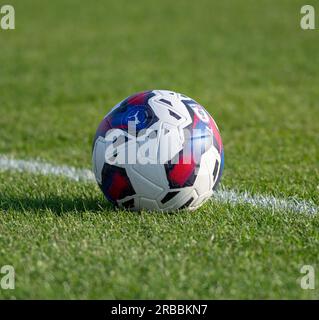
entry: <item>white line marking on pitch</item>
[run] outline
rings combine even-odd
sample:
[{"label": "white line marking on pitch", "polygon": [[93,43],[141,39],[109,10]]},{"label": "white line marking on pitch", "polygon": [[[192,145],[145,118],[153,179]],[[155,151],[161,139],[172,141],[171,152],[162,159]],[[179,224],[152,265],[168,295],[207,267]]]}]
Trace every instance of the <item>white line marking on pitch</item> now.
[{"label": "white line marking on pitch", "polygon": [[[285,210],[303,213],[315,214],[318,213],[319,209],[313,202],[304,200],[292,199],[280,199],[273,196],[265,195],[253,195],[247,192],[241,193],[231,190],[227,190],[220,190],[214,193],[213,201],[234,205],[243,204],[249,204],[256,207],[278,210]],[[35,174],[50,175],[62,176],[75,181],[94,182],[95,180],[94,176],[91,170],[85,169],[80,169],[64,165],[60,166],[52,165],[52,164],[36,160],[20,160],[5,156],[0,156],[0,171],[9,171],[26,172]]]},{"label": "white line marking on pitch", "polygon": [[79,181],[94,181],[95,179],[93,174],[91,170],[85,169],[79,169],[72,167],[63,165],[61,166],[56,166],[51,164],[36,160],[19,160],[5,156],[0,156],[0,171],[12,171],[33,173],[35,174],[50,175],[63,176],[72,180]]}]

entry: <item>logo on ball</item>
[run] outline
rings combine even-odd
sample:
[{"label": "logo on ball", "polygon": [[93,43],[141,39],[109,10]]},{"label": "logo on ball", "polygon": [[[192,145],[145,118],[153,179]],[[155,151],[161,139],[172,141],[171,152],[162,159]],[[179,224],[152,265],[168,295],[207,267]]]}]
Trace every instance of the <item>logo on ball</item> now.
[{"label": "logo on ball", "polygon": [[144,106],[140,106],[132,108],[125,116],[124,115],[123,121],[127,126],[129,121],[130,122],[135,125],[135,129],[138,130],[140,130],[146,128],[148,123],[148,120],[150,117],[147,110]]}]

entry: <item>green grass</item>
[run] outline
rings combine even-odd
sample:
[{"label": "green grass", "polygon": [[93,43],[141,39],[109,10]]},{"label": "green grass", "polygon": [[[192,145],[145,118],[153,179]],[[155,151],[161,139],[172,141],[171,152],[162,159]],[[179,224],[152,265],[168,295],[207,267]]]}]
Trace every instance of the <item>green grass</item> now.
[{"label": "green grass", "polygon": [[[225,169],[222,182],[226,188],[279,197],[292,196],[319,204],[318,138],[319,126],[318,106],[319,68],[318,30],[304,31],[299,28],[300,10],[305,1],[280,0],[188,1],[97,1],[85,2],[71,1],[9,0],[16,8],[16,31],[0,31],[0,153],[20,158],[40,158],[53,163],[90,167],[91,143],[97,124],[111,107],[130,94],[147,89],[169,89],[187,94],[203,104],[211,113],[220,127],[225,148]],[[114,210],[103,198],[98,188],[91,184],[75,183],[62,178],[3,172],[0,176],[0,266],[11,263],[16,269],[16,290],[0,290],[1,298],[255,298],[319,298],[319,289],[305,291],[300,288],[300,267],[305,264],[315,265],[318,276],[319,217],[253,208],[248,205],[233,206],[209,203],[197,211],[172,214],[144,213],[139,214]]]}]

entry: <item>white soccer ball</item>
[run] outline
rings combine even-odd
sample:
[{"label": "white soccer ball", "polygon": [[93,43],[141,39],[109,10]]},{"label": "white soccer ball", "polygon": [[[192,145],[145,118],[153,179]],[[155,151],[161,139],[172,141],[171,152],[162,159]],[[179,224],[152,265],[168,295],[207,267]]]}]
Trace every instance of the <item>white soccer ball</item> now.
[{"label": "white soccer ball", "polygon": [[197,208],[210,198],[220,179],[223,170],[224,156],[222,141],[216,124],[213,119],[205,109],[195,101],[185,95],[165,90],[154,90],[139,93],[129,97],[118,104],[104,117],[97,130],[93,144],[93,168],[96,180],[106,198],[117,206],[134,210],[143,210],[170,211],[186,208],[193,210]]}]

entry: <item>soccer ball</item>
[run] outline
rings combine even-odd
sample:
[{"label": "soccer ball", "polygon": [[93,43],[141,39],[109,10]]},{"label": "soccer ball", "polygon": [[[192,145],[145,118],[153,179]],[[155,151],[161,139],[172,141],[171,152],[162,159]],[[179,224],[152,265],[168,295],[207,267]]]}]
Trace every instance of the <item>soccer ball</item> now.
[{"label": "soccer ball", "polygon": [[107,199],[118,207],[139,210],[172,211],[185,208],[192,210],[196,209],[209,199],[217,186],[222,174],[224,161],[224,153],[221,137],[215,121],[202,106],[192,99],[182,94],[164,90],[153,90],[132,95],[115,106],[104,118],[97,129],[93,144],[93,169],[97,183]]}]

